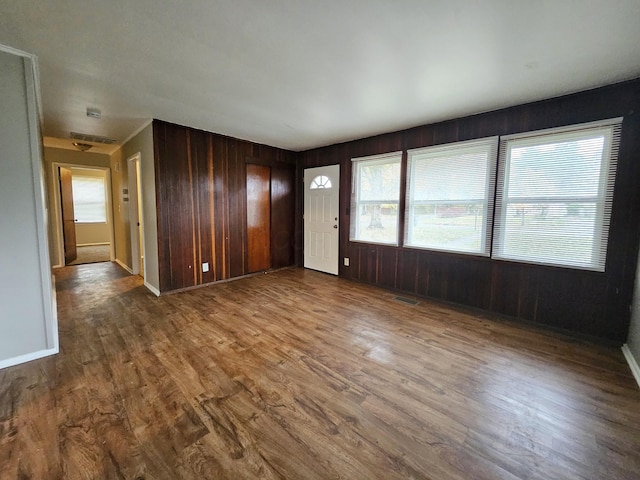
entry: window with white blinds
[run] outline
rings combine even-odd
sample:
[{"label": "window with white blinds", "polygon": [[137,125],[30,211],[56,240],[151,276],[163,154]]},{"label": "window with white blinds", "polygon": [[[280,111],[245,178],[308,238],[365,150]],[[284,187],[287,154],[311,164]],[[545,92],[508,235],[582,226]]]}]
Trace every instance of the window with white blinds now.
[{"label": "window with white blinds", "polygon": [[408,155],[405,224],[405,246],[446,251],[478,254],[488,256],[491,242],[491,235],[498,137],[483,139],[409,150]]},{"label": "window with white blinds", "polygon": [[401,169],[402,151],[386,154],[352,159],[352,187],[350,235],[350,240],[394,245],[398,245],[398,229]]},{"label": "window with white blinds", "polygon": [[492,258],[603,271],[605,266],[618,149],[622,118],[607,121],[502,137],[500,143],[498,181]]},{"label": "window with white blinds", "polygon": [[104,177],[88,176],[73,174],[72,179],[73,202],[74,208],[74,215],[77,223],[106,223],[106,202],[105,181]]}]

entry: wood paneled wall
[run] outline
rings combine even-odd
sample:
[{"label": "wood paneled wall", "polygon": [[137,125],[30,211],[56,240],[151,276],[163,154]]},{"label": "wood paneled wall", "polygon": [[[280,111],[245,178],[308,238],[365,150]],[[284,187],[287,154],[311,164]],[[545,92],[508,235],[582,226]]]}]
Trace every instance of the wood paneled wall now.
[{"label": "wood paneled wall", "polygon": [[[302,152],[301,161],[303,168],[335,164],[341,164],[340,225],[340,256],[350,258],[350,267],[345,267],[340,260],[340,276],[420,296],[432,297],[504,314],[521,319],[619,342],[626,341],[640,231],[640,118],[640,79],[581,93],[468,117]],[[606,273],[601,273],[507,262],[479,257],[349,242],[349,202],[351,191],[351,158],[498,135],[504,135],[605,119],[624,116],[606,267]]]},{"label": "wood paneled wall", "polygon": [[[158,241],[160,292],[167,292],[249,274],[247,241],[246,162],[268,166],[271,170],[271,238],[266,240],[271,243],[271,268],[280,268],[294,263],[295,217],[295,203],[296,153],[155,120],[153,124],[158,224]],[[202,273],[202,262],[209,262],[210,271]]]}]

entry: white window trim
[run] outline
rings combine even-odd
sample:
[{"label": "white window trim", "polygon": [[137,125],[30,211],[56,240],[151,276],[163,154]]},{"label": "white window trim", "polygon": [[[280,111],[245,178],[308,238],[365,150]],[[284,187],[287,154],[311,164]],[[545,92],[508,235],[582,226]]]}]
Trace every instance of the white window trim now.
[{"label": "white window trim", "polygon": [[[361,201],[359,197],[360,195],[360,189],[356,187],[356,178],[355,174],[359,163],[365,163],[372,165],[389,163],[389,160],[398,161],[402,170],[402,161],[403,151],[396,151],[387,153],[368,156],[351,158],[352,166],[352,175],[350,217],[349,242],[360,243],[375,244],[400,247],[399,230],[400,215],[404,214],[400,210],[401,177],[399,180],[399,194],[397,199],[387,199],[371,201]],[[358,207],[363,204],[395,204],[398,206],[398,216],[396,226],[396,238],[395,242],[378,242],[353,238],[355,232],[360,230],[358,223],[360,219],[357,210]],[[351,222],[356,222],[355,225]]]},{"label": "white window trim", "polygon": [[[104,220],[96,220],[88,221],[84,219],[76,221],[75,224],[86,225],[104,225],[108,223],[107,193],[107,185],[106,176],[102,175],[84,175],[81,173],[74,173],[72,175],[72,182],[77,181],[75,182],[81,181],[100,182],[102,187],[103,196],[104,198],[101,204],[104,205]],[[74,199],[74,209],[77,205],[76,204],[77,195]],[[76,216],[79,216],[76,210]]]},{"label": "white window trim", "polygon": [[[332,183],[330,178],[325,175],[318,175],[312,179],[310,183],[310,190],[321,189],[325,189],[327,190],[332,188]],[[324,181],[324,183],[320,183]]]},{"label": "white window trim", "polygon": [[624,116],[596,121],[563,126],[531,131],[500,136],[500,143],[513,139],[522,139],[530,137],[537,137],[560,133],[582,130],[586,130],[601,127],[608,127],[622,124]]},{"label": "white window trim", "polygon": [[[496,192],[492,252],[490,258],[526,264],[533,264],[589,271],[604,272],[606,267],[607,244],[599,261],[595,260],[590,264],[565,263],[504,255],[500,248],[504,243],[507,206],[511,203],[596,203],[597,208],[594,224],[597,231],[593,235],[592,252],[601,252],[603,237],[608,243],[612,206],[612,200],[607,204],[606,197],[614,191],[620,137],[615,139],[615,129],[621,130],[623,117],[617,117],[611,119],[509,135],[500,137],[498,160],[498,171]],[[572,197],[568,196],[546,197],[517,197],[513,200],[504,198],[509,186],[508,182],[510,165],[507,161],[510,141],[519,140],[518,146],[538,144],[540,138],[560,134],[569,134],[564,138],[583,137],[585,131],[605,129],[605,144],[603,148],[603,160],[600,165],[601,173],[597,196],[589,197]],[[612,186],[611,191],[606,192],[610,177]]]},{"label": "white window trim", "polygon": [[[405,229],[403,243],[403,247],[431,251],[437,251],[467,255],[489,257],[492,240],[494,205],[497,169],[496,168],[499,142],[500,136],[492,136],[482,138],[424,147],[407,150],[407,172],[405,184],[406,201],[405,203],[404,220]],[[414,203],[410,197],[412,193],[410,186],[413,170],[412,157],[426,153],[433,154],[449,152],[456,149],[471,148],[477,146],[485,145],[489,146],[489,153],[485,175],[485,199],[476,199],[476,204],[484,200],[483,212],[485,221],[482,226],[481,247],[480,251],[468,251],[425,246],[409,242],[411,231],[411,208]],[[461,203],[461,201],[443,201],[436,200],[422,202],[422,204],[431,204]],[[475,199],[465,199],[465,203]]]}]

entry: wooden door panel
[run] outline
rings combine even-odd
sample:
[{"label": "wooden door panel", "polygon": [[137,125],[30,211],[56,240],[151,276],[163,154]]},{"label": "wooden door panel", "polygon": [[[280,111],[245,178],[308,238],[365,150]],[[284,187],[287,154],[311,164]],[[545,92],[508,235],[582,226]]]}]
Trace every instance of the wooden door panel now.
[{"label": "wooden door panel", "polygon": [[270,179],[271,171],[270,167],[259,165],[247,164],[246,182],[247,214],[247,256],[249,273],[269,269],[271,265],[271,246],[270,242],[271,232],[271,206]]},{"label": "wooden door panel", "polygon": [[75,222],[75,218],[73,202],[72,179],[72,172],[69,168],[59,167],[59,174],[63,232],[65,264],[66,265],[74,261],[77,257],[76,239]]}]

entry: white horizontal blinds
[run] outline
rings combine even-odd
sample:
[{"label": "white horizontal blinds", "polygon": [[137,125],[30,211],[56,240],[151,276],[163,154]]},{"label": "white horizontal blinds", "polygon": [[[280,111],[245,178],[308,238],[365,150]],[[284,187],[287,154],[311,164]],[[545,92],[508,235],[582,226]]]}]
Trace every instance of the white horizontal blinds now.
[{"label": "white horizontal blinds", "polygon": [[72,178],[73,203],[74,207],[74,217],[78,223],[106,223],[106,218],[105,181],[103,177],[89,176],[85,176],[74,174]]},{"label": "white horizontal blinds", "polygon": [[621,118],[610,121],[512,136],[501,139],[499,159],[500,166],[497,191],[493,258],[604,271],[621,125]]},{"label": "white horizontal blinds", "polygon": [[410,150],[408,156],[405,225],[405,245],[412,247],[476,254],[488,256],[491,237],[498,137]]},{"label": "white horizontal blinds", "polygon": [[386,154],[352,159],[352,190],[350,224],[350,240],[394,245],[398,245],[398,224],[402,151]]}]

